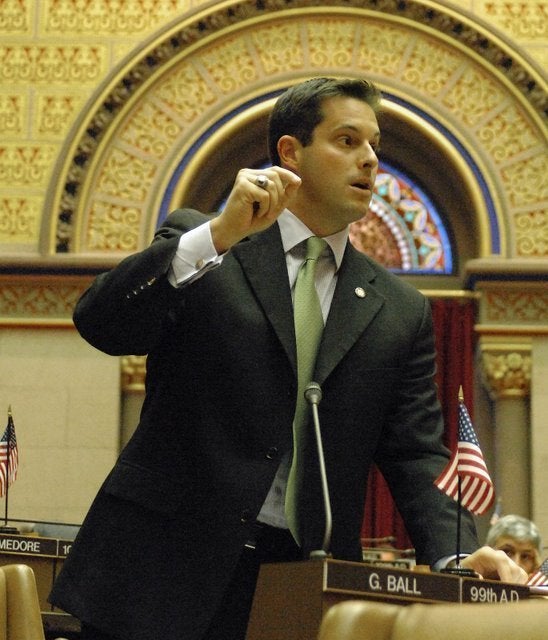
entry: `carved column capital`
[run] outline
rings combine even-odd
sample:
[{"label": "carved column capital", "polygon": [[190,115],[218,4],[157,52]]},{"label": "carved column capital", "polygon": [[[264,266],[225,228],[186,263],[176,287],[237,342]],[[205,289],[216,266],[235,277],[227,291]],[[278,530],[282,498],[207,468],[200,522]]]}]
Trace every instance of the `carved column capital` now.
[{"label": "carved column capital", "polygon": [[528,397],[530,393],[532,356],[531,349],[531,339],[525,337],[520,340],[516,340],[516,336],[501,338],[493,336],[481,338],[480,345],[483,381],[491,396],[496,399],[505,398]]},{"label": "carved column capital", "polygon": [[[480,294],[478,322],[475,328],[480,338],[479,343],[483,381],[493,399],[529,397],[531,389],[532,345],[534,337],[546,335],[548,331],[548,297],[545,284],[545,263],[527,264],[523,261],[510,265],[509,260],[491,259],[471,261],[467,266],[470,274],[474,271],[474,290]],[[520,279],[508,271],[511,266],[520,274]]]},{"label": "carved column capital", "polygon": [[130,355],[121,357],[121,385],[123,393],[144,393],[145,387],[146,361],[146,356],[141,356]]}]

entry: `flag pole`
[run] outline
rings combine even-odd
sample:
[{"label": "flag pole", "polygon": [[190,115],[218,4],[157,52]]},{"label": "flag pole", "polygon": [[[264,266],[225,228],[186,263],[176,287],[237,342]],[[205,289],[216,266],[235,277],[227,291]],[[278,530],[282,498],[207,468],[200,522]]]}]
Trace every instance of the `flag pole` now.
[{"label": "flag pole", "polygon": [[457,480],[458,484],[457,513],[457,524],[456,547],[456,567],[460,569],[461,549],[461,515],[462,511],[461,494],[461,477],[459,473]]},{"label": "flag pole", "polygon": [[[441,570],[441,572],[456,575],[463,577],[480,577],[474,570],[462,567],[460,563],[461,559],[461,518],[462,510],[461,487],[461,475],[459,469],[459,463],[458,459],[459,453],[458,447],[455,454],[457,457],[457,510],[456,533],[456,547],[455,566],[447,567]],[[458,401],[459,405],[464,402],[464,398],[462,385],[459,386]]]},{"label": "flag pole", "polygon": [[4,524],[0,528],[0,533],[16,534],[20,531],[15,527],[8,525],[9,501],[9,489],[10,467],[12,463],[11,459],[12,445],[13,422],[11,406],[10,404],[8,407],[7,441],[6,448],[6,476],[5,497]]},{"label": "flag pole", "polygon": [[[461,549],[461,520],[462,510],[461,487],[461,474],[459,470],[459,459],[458,461],[459,451],[457,447],[457,481],[458,485],[457,492],[458,490],[457,499],[457,525],[456,548],[456,567],[460,569]],[[464,397],[462,385],[460,385],[458,395],[458,403],[464,403]]]}]

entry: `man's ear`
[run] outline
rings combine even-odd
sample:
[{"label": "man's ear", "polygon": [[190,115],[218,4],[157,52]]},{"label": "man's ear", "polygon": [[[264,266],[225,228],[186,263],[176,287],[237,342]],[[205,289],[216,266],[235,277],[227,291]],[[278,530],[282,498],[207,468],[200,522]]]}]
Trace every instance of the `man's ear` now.
[{"label": "man's ear", "polygon": [[299,149],[301,148],[301,144],[296,137],[288,135],[283,135],[278,141],[277,148],[281,163],[282,166],[287,168],[296,172],[299,162]]}]

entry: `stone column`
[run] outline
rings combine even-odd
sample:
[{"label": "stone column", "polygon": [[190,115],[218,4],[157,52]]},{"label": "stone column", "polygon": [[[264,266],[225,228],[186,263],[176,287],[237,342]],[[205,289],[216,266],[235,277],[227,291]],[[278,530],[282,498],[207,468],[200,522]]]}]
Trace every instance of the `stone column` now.
[{"label": "stone column", "polygon": [[530,477],[531,473],[530,445],[530,409],[529,405],[531,370],[531,341],[527,338],[484,336],[480,341],[484,382],[494,403],[494,451],[495,465],[493,477],[498,498],[502,501],[502,513],[514,513],[527,517],[531,517]]}]

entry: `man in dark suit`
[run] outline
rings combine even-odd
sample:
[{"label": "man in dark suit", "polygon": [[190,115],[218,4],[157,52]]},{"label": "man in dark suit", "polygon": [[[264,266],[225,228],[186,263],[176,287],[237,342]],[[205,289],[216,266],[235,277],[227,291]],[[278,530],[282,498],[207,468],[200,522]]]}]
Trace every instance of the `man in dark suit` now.
[{"label": "man in dark suit", "polygon": [[[175,211],[156,234],[151,246],[97,279],[79,302],[73,318],[79,331],[92,345],[110,354],[148,354],[146,396],[139,425],[96,498],[50,597],[52,602],[83,621],[83,638],[134,640],[242,640],[260,562],[307,558],[310,551],[321,546],[323,513],[314,448],[305,449],[300,533],[289,533],[284,506],[293,440],[292,429],[298,386],[292,296],[297,273],[305,258],[303,244],[311,234],[327,240],[317,263],[315,281],[325,326],[313,373],[324,394],[319,410],[332,504],[333,526],[330,551],[335,558],[361,560],[360,534],[369,468],[375,461],[389,483],[415,547],[418,563],[439,566],[454,554],[456,504],[432,484],[449,459],[442,443],[443,424],[434,381],[435,356],[429,303],[422,295],[348,244],[348,225],[367,213],[377,170],[379,92],[366,81],[317,78],[291,88],[278,100],[270,120],[269,143],[273,166],[263,171],[240,170],[223,212],[213,218],[188,209]],[[471,517],[462,517],[462,550],[472,554],[464,561],[484,575],[520,580],[524,577],[504,554],[478,547]]]}]

